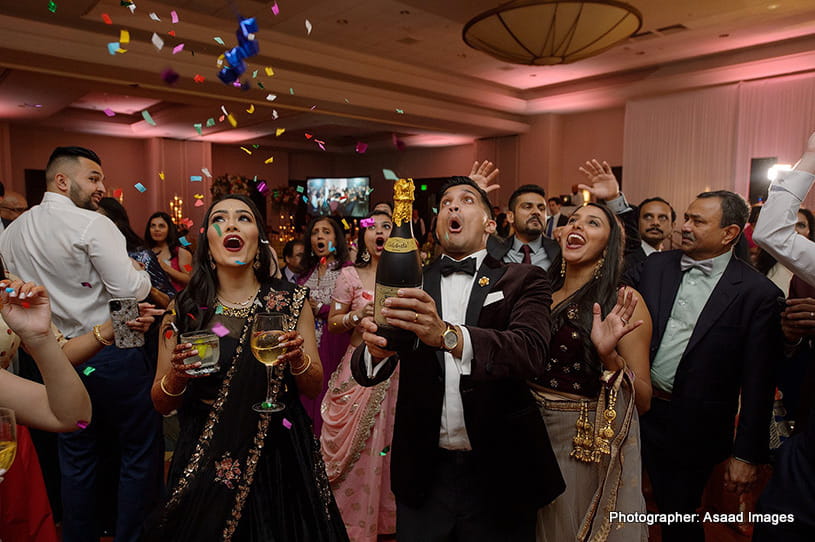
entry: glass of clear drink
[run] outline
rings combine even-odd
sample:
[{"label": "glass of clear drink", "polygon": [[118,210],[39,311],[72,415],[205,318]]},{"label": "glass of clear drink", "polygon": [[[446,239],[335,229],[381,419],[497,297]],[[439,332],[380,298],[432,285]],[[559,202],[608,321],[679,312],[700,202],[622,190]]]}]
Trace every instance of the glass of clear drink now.
[{"label": "glass of clear drink", "polygon": [[196,362],[201,362],[200,368],[188,369],[186,373],[195,376],[211,374],[219,371],[219,336],[213,332],[205,331],[195,331],[181,334],[180,339],[181,344],[191,343],[193,348],[197,353],[197,355],[186,359],[184,362],[188,364]]}]

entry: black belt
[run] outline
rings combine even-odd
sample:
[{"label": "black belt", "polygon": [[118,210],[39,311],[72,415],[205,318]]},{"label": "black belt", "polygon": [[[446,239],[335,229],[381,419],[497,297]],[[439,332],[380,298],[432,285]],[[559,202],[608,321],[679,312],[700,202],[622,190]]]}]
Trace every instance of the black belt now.
[{"label": "black belt", "polygon": [[652,388],[652,395],[654,398],[666,401],[672,401],[672,393],[668,392],[656,388]]}]

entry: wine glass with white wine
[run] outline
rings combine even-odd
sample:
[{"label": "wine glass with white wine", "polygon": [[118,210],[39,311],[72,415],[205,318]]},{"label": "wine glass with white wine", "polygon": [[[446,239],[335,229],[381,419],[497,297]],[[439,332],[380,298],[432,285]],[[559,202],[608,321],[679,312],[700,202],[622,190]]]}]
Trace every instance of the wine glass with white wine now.
[{"label": "wine glass with white wine", "polygon": [[251,335],[250,344],[253,354],[258,361],[267,366],[267,389],[266,398],[263,402],[254,404],[252,408],[257,412],[270,413],[285,410],[285,404],[277,399],[281,381],[272,377],[278,363],[278,358],[286,351],[280,344],[280,337],[284,332],[284,314],[267,312],[255,314]]},{"label": "wine glass with white wine", "polygon": [[9,470],[16,456],[17,443],[15,415],[13,410],[6,408],[0,408],[0,469],[4,472]]}]

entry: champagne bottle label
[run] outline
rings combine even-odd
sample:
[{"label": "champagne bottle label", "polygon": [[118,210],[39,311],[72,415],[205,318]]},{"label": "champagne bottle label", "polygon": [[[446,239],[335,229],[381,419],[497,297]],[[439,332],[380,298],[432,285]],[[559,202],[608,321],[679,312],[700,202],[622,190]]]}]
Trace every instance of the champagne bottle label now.
[{"label": "champagne bottle label", "polygon": [[397,297],[397,292],[402,287],[394,287],[376,284],[375,289],[375,308],[374,312],[376,325],[381,328],[388,329],[396,329],[395,327],[386,322],[385,317],[381,315],[381,310],[384,306],[385,300],[391,297]]},{"label": "champagne bottle label", "polygon": [[395,253],[409,253],[419,248],[414,237],[409,239],[391,236],[386,240],[384,248],[387,251]]}]

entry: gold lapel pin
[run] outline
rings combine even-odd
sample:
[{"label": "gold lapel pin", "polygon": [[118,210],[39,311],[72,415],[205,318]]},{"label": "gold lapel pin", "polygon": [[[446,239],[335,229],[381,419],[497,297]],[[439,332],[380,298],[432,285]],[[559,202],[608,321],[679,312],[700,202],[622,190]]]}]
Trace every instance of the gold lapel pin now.
[{"label": "gold lapel pin", "polygon": [[482,276],[478,281],[480,286],[483,287],[489,285],[490,281],[488,277],[484,276]]}]

